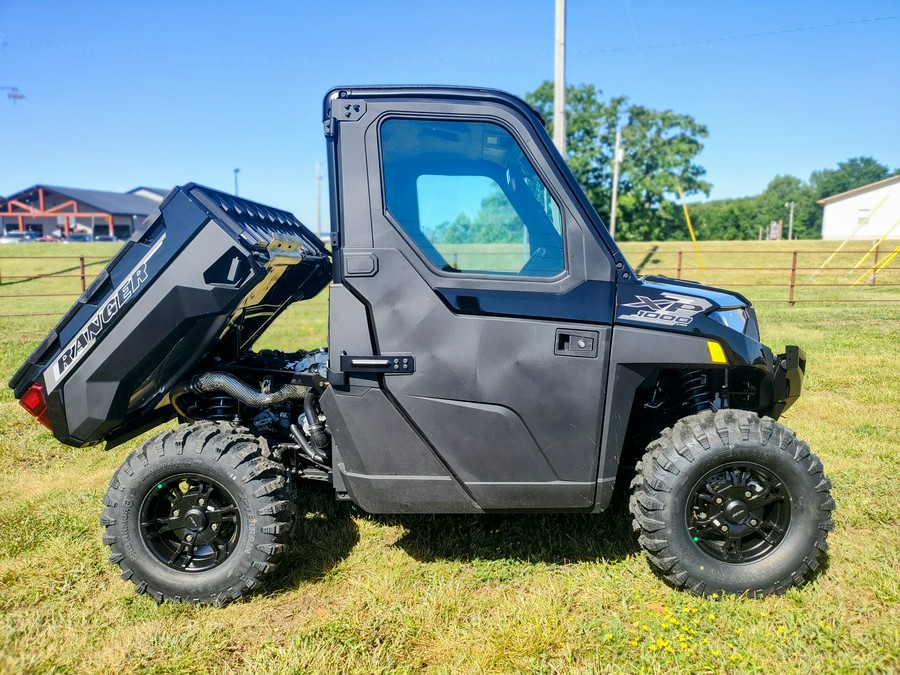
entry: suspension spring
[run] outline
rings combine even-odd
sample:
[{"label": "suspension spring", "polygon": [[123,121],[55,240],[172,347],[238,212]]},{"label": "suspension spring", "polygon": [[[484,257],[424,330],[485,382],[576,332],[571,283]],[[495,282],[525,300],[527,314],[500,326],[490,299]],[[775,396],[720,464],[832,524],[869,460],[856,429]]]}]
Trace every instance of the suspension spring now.
[{"label": "suspension spring", "polygon": [[697,370],[682,371],[679,376],[682,389],[682,393],[685,404],[692,408],[695,413],[714,408],[707,381],[707,376],[704,372]]},{"label": "suspension spring", "polygon": [[228,396],[212,396],[208,408],[207,418],[213,420],[222,420],[227,421],[233,419],[236,414],[236,409],[235,400]]}]

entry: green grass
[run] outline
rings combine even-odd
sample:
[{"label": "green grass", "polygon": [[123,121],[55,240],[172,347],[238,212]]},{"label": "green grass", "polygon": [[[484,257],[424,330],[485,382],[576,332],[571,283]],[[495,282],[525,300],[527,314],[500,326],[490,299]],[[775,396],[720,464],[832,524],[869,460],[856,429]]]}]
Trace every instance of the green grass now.
[{"label": "green grass", "polygon": [[[659,672],[891,672],[900,668],[900,513],[897,508],[900,435],[900,303],[788,305],[784,302],[758,305],[764,340],[775,347],[794,341],[808,350],[809,366],[804,395],[784,420],[823,458],[838,504],[827,570],[808,587],[765,600],[701,599],[671,590],[652,574],[636,547],[622,503],[600,516],[373,517],[334,499],[327,490],[310,488],[301,498],[303,513],[291,553],[260,594],[224,608],[162,605],[135,594],[106,560],[98,518],[107,480],[137,441],[111,451],[62,447],[15,403],[8,389],[0,390],[0,473],[6,481],[0,507],[0,672],[141,672],[164,673],[249,672]],[[25,313],[31,316],[0,319],[0,373],[6,381],[57,320],[38,312],[64,312],[73,298],[0,299],[0,314]],[[704,249],[761,250],[765,255],[706,253],[707,279],[720,284],[769,282],[776,271],[735,271],[738,266],[788,268],[795,244],[705,243]],[[260,347],[314,347],[325,343],[327,302],[325,294],[290,309],[262,340]],[[900,298],[896,287],[838,287],[800,290],[799,298]],[[643,269],[675,267],[676,250],[689,244],[659,244]],[[47,293],[71,290],[76,278],[0,286],[0,295],[18,293],[39,282]],[[800,242],[803,259],[815,267],[826,257],[830,243]],[[785,300],[785,288],[743,288],[753,300]],[[54,247],[54,253],[106,255],[114,251],[97,245]],[[50,252],[50,246],[0,246],[0,256]],[[642,261],[651,244],[624,246],[634,265]],[[14,275],[14,261],[0,260],[0,273]],[[851,267],[862,254],[841,257]],[[684,268],[696,258],[684,253]]]}]

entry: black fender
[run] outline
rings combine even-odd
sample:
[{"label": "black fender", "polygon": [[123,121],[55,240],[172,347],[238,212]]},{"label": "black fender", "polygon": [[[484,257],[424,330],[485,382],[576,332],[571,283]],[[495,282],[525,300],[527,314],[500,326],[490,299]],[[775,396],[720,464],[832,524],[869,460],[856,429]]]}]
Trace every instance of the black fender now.
[{"label": "black fender", "polygon": [[601,442],[594,513],[603,511],[609,504],[613,492],[616,476],[626,443],[626,437],[636,392],[641,385],[652,373],[660,368],[697,369],[725,369],[729,364],[714,362],[708,342],[719,342],[706,337],[679,334],[675,332],[616,326],[612,334],[603,427]]}]

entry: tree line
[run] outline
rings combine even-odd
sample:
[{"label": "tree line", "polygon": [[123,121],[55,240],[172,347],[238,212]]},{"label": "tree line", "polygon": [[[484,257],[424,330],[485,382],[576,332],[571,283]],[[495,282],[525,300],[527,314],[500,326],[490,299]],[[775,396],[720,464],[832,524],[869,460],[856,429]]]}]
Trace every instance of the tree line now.
[{"label": "tree line", "polygon": [[[624,96],[603,99],[602,92],[591,85],[567,86],[566,114],[567,162],[605,223],[609,223],[613,168],[612,164],[616,129],[621,128],[624,157],[621,163],[617,215],[617,240],[685,239],[688,235],[677,193],[679,187],[686,196],[709,195],[712,186],[704,177],[707,171],[695,161],[709,132],[707,127],[688,115],[666,110],[658,111],[633,103]],[[788,203],[794,202],[794,236],[801,238],[821,237],[822,210],[817,201],[900,173],[870,157],[855,157],[839,163],[836,167],[813,172],[807,182],[790,175],[776,175],[762,194],[742,198],[690,203],[689,208],[698,236],[704,239],[757,239],[760,227],[775,221],[784,221],[787,237]],[[544,117],[551,135],[553,130],[553,82],[546,81],[524,98]]]},{"label": "tree line", "polygon": [[836,169],[815,170],[806,182],[792,175],[780,175],[773,178],[761,194],[746,198],[716,200],[691,205],[690,209],[698,230],[698,236],[707,239],[753,239],[758,237],[759,229],[774,221],[783,221],[783,238],[788,237],[789,217],[789,203],[794,202],[794,218],[793,233],[796,238],[820,238],[822,229],[823,207],[817,204],[819,200],[896,175],[899,171],[891,172],[889,168],[870,157],[861,156],[840,162]]}]

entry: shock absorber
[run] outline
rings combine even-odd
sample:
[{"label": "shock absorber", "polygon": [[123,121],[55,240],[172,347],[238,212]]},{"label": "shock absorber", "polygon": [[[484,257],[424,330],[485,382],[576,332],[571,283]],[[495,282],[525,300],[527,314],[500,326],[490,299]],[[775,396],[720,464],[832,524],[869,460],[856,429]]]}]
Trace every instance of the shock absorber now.
[{"label": "shock absorber", "polygon": [[682,393],[685,404],[689,406],[696,412],[701,412],[705,410],[714,409],[710,389],[708,385],[707,376],[703,371],[697,370],[688,370],[680,372],[679,377],[682,389]]},{"label": "shock absorber", "polygon": [[222,420],[227,421],[233,419],[236,413],[235,401],[231,396],[218,395],[210,398],[208,408],[207,418],[213,420]]}]

